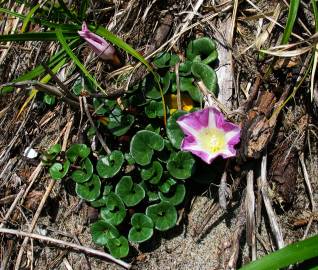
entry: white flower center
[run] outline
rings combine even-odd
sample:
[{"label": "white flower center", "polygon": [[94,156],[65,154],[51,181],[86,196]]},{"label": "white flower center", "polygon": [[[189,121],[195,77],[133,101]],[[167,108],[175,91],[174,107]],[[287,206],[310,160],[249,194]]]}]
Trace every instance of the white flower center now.
[{"label": "white flower center", "polygon": [[223,151],[226,147],[226,145],[225,132],[215,128],[204,128],[198,132],[198,141],[202,148],[209,152],[213,154],[215,154],[218,152]]}]

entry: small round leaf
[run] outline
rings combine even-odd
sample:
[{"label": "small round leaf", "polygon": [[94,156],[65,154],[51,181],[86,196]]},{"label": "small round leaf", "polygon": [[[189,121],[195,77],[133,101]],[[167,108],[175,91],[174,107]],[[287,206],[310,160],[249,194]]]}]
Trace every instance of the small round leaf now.
[{"label": "small round leaf", "polygon": [[95,200],[99,197],[100,194],[101,184],[100,178],[96,175],[93,175],[90,181],[88,181],[84,183],[76,183],[75,191],[79,197],[87,201],[91,202]]},{"label": "small round leaf", "polygon": [[137,163],[141,165],[146,165],[150,163],[155,149],[157,151],[162,151],[164,147],[164,141],[162,137],[154,132],[149,131],[145,130],[141,130],[143,131],[138,131],[133,137],[130,146],[130,152]]},{"label": "small round leaf", "polygon": [[158,68],[163,68],[168,67],[175,66],[180,60],[178,56],[178,55],[171,53],[167,52],[163,52],[157,56],[153,62]]},{"label": "small round leaf", "polygon": [[164,194],[160,192],[159,195],[160,199],[173,205],[176,206],[183,202],[186,192],[185,186],[182,184],[177,184],[172,187],[172,192],[170,189],[169,194]]},{"label": "small round leaf", "polygon": [[158,204],[152,205],[147,207],[146,211],[146,215],[150,217],[153,221],[155,225],[155,228],[160,231],[165,231],[175,226],[177,219],[177,212],[175,207],[169,203],[163,201]]},{"label": "small round leaf", "polygon": [[69,160],[66,160],[63,164],[63,165],[60,163],[55,163],[50,167],[49,172],[51,176],[54,180],[59,180],[63,178],[67,173],[69,169],[70,165],[70,164]]},{"label": "small round leaf", "polygon": [[178,179],[186,179],[190,177],[191,177],[195,162],[194,158],[192,157],[191,153],[187,152],[180,151],[180,152],[171,155],[167,165],[167,168],[170,174],[174,177]]},{"label": "small round leaf", "polygon": [[115,189],[115,193],[121,198],[128,207],[131,207],[137,205],[145,196],[145,191],[139,184],[133,183],[132,178],[129,176],[123,176],[119,182],[117,184]]},{"label": "small round leaf", "polygon": [[145,114],[146,114],[148,118],[152,118],[161,117],[163,116],[163,109],[162,102],[158,102],[154,100],[151,100],[145,107]]},{"label": "small round leaf", "polygon": [[120,224],[124,219],[126,215],[126,211],[124,203],[118,195],[112,192],[106,197],[106,200],[105,207],[101,208],[101,212],[100,212],[102,219],[116,226]]},{"label": "small round leaf", "polygon": [[96,169],[100,177],[105,178],[110,178],[116,175],[120,170],[124,161],[124,156],[122,152],[117,150],[116,150],[111,153],[111,154],[106,156],[102,156],[98,161],[96,167]]},{"label": "small round leaf", "polygon": [[93,242],[99,245],[103,245],[102,246],[106,245],[108,240],[114,238],[118,238],[120,235],[116,227],[111,224],[106,222],[102,220],[99,220],[91,225],[90,229],[92,237]]},{"label": "small round leaf", "polygon": [[151,218],[144,214],[140,213],[135,213],[132,217],[131,219],[131,223],[132,227],[129,232],[128,237],[129,240],[136,243],[141,243],[146,241],[152,237],[154,224]]},{"label": "small round leaf", "polygon": [[83,144],[74,144],[66,151],[66,155],[71,162],[75,162],[78,157],[82,158],[83,159],[87,157],[90,153],[90,149],[87,145]]},{"label": "small round leaf", "polygon": [[180,127],[177,123],[177,119],[183,115],[187,114],[186,113],[185,111],[177,111],[174,113],[168,118],[167,123],[166,130],[167,136],[171,143],[175,148],[180,149],[180,146],[182,141],[184,137],[184,134]]},{"label": "small round leaf", "polygon": [[187,92],[194,101],[201,102],[202,100],[202,95],[198,89],[193,83],[193,79],[191,78],[180,77],[180,90],[183,92]]},{"label": "small round leaf", "polygon": [[86,158],[82,161],[81,166],[81,170],[79,169],[74,171],[71,176],[72,180],[78,183],[83,183],[89,180],[93,174],[93,167],[92,163],[89,158]]},{"label": "small round leaf", "polygon": [[160,180],[163,173],[163,169],[161,164],[157,161],[154,161],[152,164],[147,167],[142,169],[141,172],[141,176],[142,180],[144,180],[148,181],[152,184],[158,184]]},{"label": "small round leaf", "polygon": [[113,256],[117,258],[122,258],[127,256],[129,252],[129,247],[128,240],[123,236],[119,236],[121,237],[109,239],[107,242],[107,247],[111,254]]},{"label": "small round leaf", "polygon": [[187,59],[193,61],[198,59],[199,60],[203,62],[201,63],[208,64],[212,62],[217,59],[218,55],[215,42],[211,39],[207,37],[204,37],[191,41],[188,45],[186,52]]},{"label": "small round leaf", "polygon": [[217,83],[217,76],[215,71],[209,66],[200,62],[194,62],[191,68],[193,75],[203,82],[206,87],[209,91],[217,96],[218,92]]}]

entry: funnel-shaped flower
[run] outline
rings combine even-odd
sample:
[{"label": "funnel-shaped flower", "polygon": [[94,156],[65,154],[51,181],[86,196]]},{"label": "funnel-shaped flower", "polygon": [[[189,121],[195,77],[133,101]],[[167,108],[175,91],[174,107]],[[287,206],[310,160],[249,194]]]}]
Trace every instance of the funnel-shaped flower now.
[{"label": "funnel-shaped flower", "polygon": [[81,31],[78,31],[78,33],[88,44],[93,51],[100,57],[105,60],[110,60],[116,65],[120,64],[120,61],[116,54],[115,48],[109,43],[101,37],[95,34],[89,30],[85,22],[83,22]]},{"label": "funnel-shaped flower", "polygon": [[189,151],[198,156],[209,165],[216,157],[221,156],[224,158],[232,157],[236,155],[236,151],[234,147],[240,140],[240,128],[236,125],[225,120],[223,114],[213,107],[210,107],[205,109],[184,115],[178,118],[177,122],[186,136],[183,140],[181,146],[181,150]]}]

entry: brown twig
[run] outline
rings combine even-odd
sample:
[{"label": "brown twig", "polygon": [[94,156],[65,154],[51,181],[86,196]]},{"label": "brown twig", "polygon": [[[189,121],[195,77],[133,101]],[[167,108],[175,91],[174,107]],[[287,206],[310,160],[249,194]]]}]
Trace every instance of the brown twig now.
[{"label": "brown twig", "polygon": [[12,229],[0,228],[0,233],[5,234],[10,234],[22,237],[26,237],[25,239],[33,238],[42,241],[48,242],[59,246],[71,248],[78,251],[97,256],[107,259],[125,268],[126,269],[130,269],[131,265],[123,261],[117,259],[110,255],[110,254],[87,247],[79,245],[74,243],[70,243],[62,240],[56,239],[50,237],[44,236],[37,234],[21,231]]}]

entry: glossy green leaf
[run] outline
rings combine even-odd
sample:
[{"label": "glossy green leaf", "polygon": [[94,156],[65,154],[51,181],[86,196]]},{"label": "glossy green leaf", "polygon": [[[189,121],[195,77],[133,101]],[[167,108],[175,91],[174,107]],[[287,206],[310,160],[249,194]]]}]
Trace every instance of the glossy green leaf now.
[{"label": "glossy green leaf", "polygon": [[186,60],[186,61],[180,64],[179,69],[179,74],[182,76],[187,76],[191,74],[191,71],[192,61]]},{"label": "glossy green leaf", "polygon": [[172,205],[166,202],[161,202],[158,204],[152,205],[147,207],[146,211],[146,215],[150,217],[153,221],[156,229],[160,231],[165,231],[175,226],[176,225],[177,217],[177,213],[176,208]]},{"label": "glossy green leaf", "polygon": [[98,173],[101,178],[110,178],[116,175],[120,170],[123,164],[124,160],[124,156],[122,152],[117,150],[115,150],[109,155],[100,157],[100,158],[97,163],[96,168],[96,169]]},{"label": "glossy green leaf", "polygon": [[83,144],[72,144],[68,150],[66,151],[66,155],[71,162],[75,162],[77,159],[78,158],[84,159],[85,158],[90,154],[90,149],[87,145]]},{"label": "glossy green leaf", "polygon": [[131,176],[123,176],[119,182],[117,184],[115,189],[115,193],[119,196],[128,207],[131,207],[136,205],[140,203],[145,196],[145,190],[139,184],[133,183]]},{"label": "glossy green leaf", "polygon": [[193,78],[189,77],[190,78],[184,77],[180,77],[180,91],[183,92],[187,92],[193,100],[197,102],[201,102],[203,99],[203,97],[201,93],[198,89],[193,83]]},{"label": "glossy green leaf", "polygon": [[82,183],[86,182],[92,177],[93,173],[93,167],[92,163],[89,158],[85,158],[82,162],[81,165],[81,169],[75,170],[71,175],[72,180],[76,182],[77,183]]},{"label": "glossy green leaf", "polygon": [[216,72],[209,66],[200,62],[194,62],[191,67],[192,74],[200,80],[203,81],[203,82],[207,89],[208,90],[212,93],[217,96],[218,93],[217,78]]},{"label": "glossy green leaf", "polygon": [[152,184],[158,184],[161,178],[163,173],[163,169],[161,164],[157,161],[154,161],[152,164],[146,167],[141,170],[141,176],[142,180],[148,181]]},{"label": "glossy green leaf", "polygon": [[60,163],[55,163],[50,167],[49,172],[51,176],[54,180],[59,180],[63,178],[67,173],[69,169],[70,165],[70,163],[67,159],[63,164],[63,165]]},{"label": "glossy green leaf", "polygon": [[76,183],[76,185],[75,190],[77,195],[81,198],[87,201],[91,202],[95,200],[99,197],[100,194],[101,184],[100,178],[96,175],[93,175],[89,181],[82,183]]},{"label": "glossy green leaf", "polygon": [[101,218],[110,223],[116,226],[120,224],[124,219],[126,215],[126,209],[124,204],[120,197],[116,194],[112,192],[107,196],[105,207],[101,208]]},{"label": "glossy green leaf", "polygon": [[174,185],[168,194],[159,193],[159,196],[161,200],[169,203],[175,206],[176,206],[183,202],[186,192],[185,186],[182,184],[176,184],[178,185]]},{"label": "glossy green leaf", "polygon": [[129,241],[135,242],[136,243],[140,243],[144,242],[148,240],[152,237],[154,224],[151,218],[144,214],[140,213],[136,213],[132,216],[131,221],[131,223],[132,227],[129,232],[128,237]]},{"label": "glossy green leaf", "polygon": [[172,53],[166,52],[164,52],[160,54],[154,59],[153,64],[158,68],[162,68],[175,66],[180,60],[178,56],[178,55]]},{"label": "glossy green leaf", "polygon": [[218,55],[216,48],[216,43],[211,39],[207,37],[202,37],[195,40],[191,41],[188,45],[186,52],[186,56],[188,60],[194,61],[196,60],[200,61],[204,64],[208,64],[212,62],[217,59]]},{"label": "glossy green leaf", "polygon": [[150,163],[155,150],[156,151],[162,151],[164,147],[164,141],[162,137],[154,132],[149,131],[145,130],[141,130],[136,133],[133,137],[131,141],[130,148],[130,152],[137,163],[141,165],[146,165]]},{"label": "glossy green leaf", "polygon": [[158,102],[154,100],[151,100],[145,107],[145,114],[146,114],[148,118],[152,118],[163,117],[163,110],[161,102]]},{"label": "glossy green leaf", "polygon": [[113,185],[109,184],[110,185],[105,185],[104,188],[103,192],[100,198],[98,198],[95,200],[91,202],[91,206],[97,208],[101,207],[106,206],[107,198],[107,197],[111,192],[113,188]]},{"label": "glossy green leaf", "polygon": [[280,269],[288,266],[294,264],[313,258],[318,257],[318,235],[309,238],[305,240],[298,241],[283,248],[267,255],[240,268],[242,270],[261,270],[276,269]]},{"label": "glossy green leaf", "polygon": [[[151,76],[147,76],[145,79],[145,96],[150,99],[160,99],[161,97],[161,95],[160,90],[156,81]],[[165,94],[167,91],[169,87],[169,86],[166,85],[170,82],[166,80],[168,79],[166,77],[164,81],[165,87],[161,89],[163,90],[162,94]]]},{"label": "glossy green leaf", "polygon": [[135,119],[133,115],[124,113],[119,107],[116,107],[109,116],[108,123],[107,127],[113,135],[117,136],[121,136],[128,132],[128,131],[134,123]]},{"label": "glossy green leaf", "polygon": [[99,245],[105,246],[106,245],[108,240],[114,238],[118,238],[120,235],[116,227],[111,224],[106,222],[102,220],[99,220],[91,225],[90,228],[91,233],[93,242]]},{"label": "glossy green leaf", "polygon": [[50,105],[54,105],[56,100],[55,96],[53,95],[51,95],[45,94],[43,98],[43,100],[46,104]]},{"label": "glossy green leaf", "polygon": [[170,192],[172,185],[173,187],[176,183],[175,179],[174,179],[170,177],[170,178],[167,179],[162,183],[161,184],[159,187],[159,189],[162,193],[166,193]]},{"label": "glossy green leaf", "polygon": [[129,253],[129,245],[128,240],[123,236],[119,236],[121,237],[109,239],[107,242],[107,247],[111,254],[113,256],[117,258],[122,258],[126,257]]},{"label": "glossy green leaf", "polygon": [[57,156],[61,151],[62,147],[61,148],[61,144],[55,144],[52,146],[45,152],[44,153],[41,158],[43,163],[45,164],[49,164],[53,161],[54,161]]},{"label": "glossy green leaf", "polygon": [[168,119],[166,129],[167,136],[171,143],[174,148],[180,149],[181,143],[184,137],[184,133],[183,132],[177,123],[177,119],[183,115],[187,114],[186,113],[185,111],[177,111],[171,115]]},{"label": "glossy green leaf", "polygon": [[168,162],[167,167],[168,170],[170,174],[174,177],[178,179],[186,179],[190,177],[191,177],[194,167],[195,161],[191,154],[192,153],[186,152],[181,151],[175,154],[172,154]]}]

